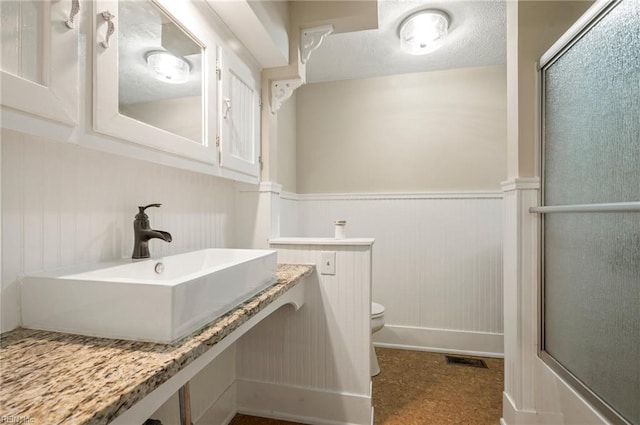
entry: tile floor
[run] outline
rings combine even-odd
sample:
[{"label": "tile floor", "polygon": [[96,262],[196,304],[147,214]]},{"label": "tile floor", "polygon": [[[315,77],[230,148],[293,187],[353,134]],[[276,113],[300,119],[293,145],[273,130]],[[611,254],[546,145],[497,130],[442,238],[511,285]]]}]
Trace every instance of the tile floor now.
[{"label": "tile floor", "polygon": [[[375,411],[375,425],[495,425],[499,423],[502,411],[503,369],[503,359],[483,358],[489,368],[483,369],[462,365],[447,364],[445,354],[376,348],[382,373],[373,379],[373,404]],[[298,425],[291,422],[237,415],[230,425]]]}]

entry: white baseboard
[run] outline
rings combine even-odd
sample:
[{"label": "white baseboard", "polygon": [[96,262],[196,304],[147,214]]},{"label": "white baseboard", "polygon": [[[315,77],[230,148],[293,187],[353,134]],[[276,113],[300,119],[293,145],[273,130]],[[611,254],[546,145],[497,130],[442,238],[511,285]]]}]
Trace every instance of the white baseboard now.
[{"label": "white baseboard", "polygon": [[374,346],[379,347],[403,349],[469,355],[485,357],[504,358],[503,334],[459,331],[452,330],[385,325],[383,329],[373,335]]},{"label": "white baseboard", "polygon": [[237,397],[237,409],[238,413],[275,419],[317,425],[359,425],[372,423],[372,417],[371,396],[330,392],[309,388],[295,387],[271,383],[238,379],[236,383]]},{"label": "white baseboard", "polygon": [[528,411],[518,410],[507,393],[503,392],[503,415],[500,421],[500,425],[536,425],[538,422],[538,417],[536,411]]}]

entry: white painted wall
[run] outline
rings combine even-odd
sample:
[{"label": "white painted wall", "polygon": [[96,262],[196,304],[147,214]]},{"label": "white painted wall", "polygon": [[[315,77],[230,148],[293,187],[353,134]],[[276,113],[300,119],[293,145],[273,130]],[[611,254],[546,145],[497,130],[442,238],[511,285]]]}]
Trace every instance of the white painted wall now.
[{"label": "white painted wall", "polygon": [[296,154],[297,156],[296,137],[296,108],[297,104],[295,91],[291,98],[284,102],[277,114],[278,142],[277,140],[278,159],[277,163],[278,169],[278,182],[283,186],[283,190],[294,193],[298,190],[296,181],[297,169]]},{"label": "white painted wall", "polygon": [[310,84],[301,87],[296,91],[297,101],[297,193],[421,192],[440,191],[499,190],[500,184],[506,177],[506,71],[504,65],[388,76],[384,77]]},{"label": "white painted wall", "polygon": [[120,105],[120,113],[140,121],[182,136],[202,144],[203,136],[203,120],[202,97],[197,96],[196,96],[169,99],[161,99],[153,101],[122,105]]},{"label": "white painted wall", "polygon": [[[280,205],[280,235],[285,236],[333,236],[333,219],[347,219],[347,235],[355,237],[375,237],[373,299],[385,305],[387,326],[373,337],[378,345],[502,356],[503,351],[501,201],[500,182],[506,178],[506,72],[504,65],[311,84],[296,90],[296,186],[287,180],[284,193]],[[286,153],[280,152],[279,169],[291,168]],[[284,143],[279,148],[294,152],[290,144]]]},{"label": "white painted wall", "polygon": [[36,272],[74,264],[95,262],[130,256],[133,246],[132,224],[139,204],[162,203],[162,208],[148,210],[152,227],[172,233],[172,244],[157,240],[150,241],[151,254],[162,255],[175,250],[211,247],[232,247],[235,243],[235,191],[233,182],[214,177],[113,155],[64,143],[59,143],[3,129],[2,137],[2,332],[12,329],[19,325],[19,288],[17,278],[20,273]]},{"label": "white painted wall", "polygon": [[[299,201],[300,196],[289,192],[282,192],[280,196],[280,215],[279,219],[280,223],[280,236],[285,237],[307,236],[310,234],[304,230],[301,223],[302,219],[300,216],[300,205]],[[322,232],[330,232],[329,228],[332,224],[323,223],[326,227]]]},{"label": "white painted wall", "polygon": [[535,65],[543,54],[581,14],[589,8],[593,0],[540,1],[536,0],[507,1],[507,70],[508,174],[509,180],[519,177],[525,178],[538,176],[538,94],[537,69]]},{"label": "white painted wall", "polygon": [[502,195],[498,192],[483,193],[433,194],[332,194],[300,195],[284,194],[281,206],[281,236],[333,237],[333,220],[347,219],[347,237],[374,237],[376,241],[373,256],[373,300],[385,306],[385,328],[374,335],[374,341],[379,345],[437,351],[462,352],[499,356],[503,354],[502,273]]},{"label": "white painted wall", "polygon": [[290,7],[287,1],[258,1],[248,0],[248,4],[264,27],[264,30],[269,34],[271,41],[279,51],[285,60],[289,60],[289,47],[290,15]]}]

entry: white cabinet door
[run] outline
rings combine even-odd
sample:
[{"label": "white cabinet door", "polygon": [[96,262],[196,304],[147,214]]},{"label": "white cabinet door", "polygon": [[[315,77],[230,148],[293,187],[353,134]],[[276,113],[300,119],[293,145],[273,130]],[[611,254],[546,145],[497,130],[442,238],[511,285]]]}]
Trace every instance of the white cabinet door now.
[{"label": "white cabinet door", "polygon": [[94,130],[126,141],[208,164],[216,164],[217,107],[218,89],[215,69],[219,42],[202,11],[205,6],[196,1],[148,0],[96,0],[94,14]]},{"label": "white cabinet door", "polygon": [[221,112],[221,124],[220,163],[221,167],[245,174],[254,177],[259,177],[260,169],[260,93],[259,78],[234,54],[225,50],[221,56],[222,99],[220,108]]},{"label": "white cabinet door", "polygon": [[2,28],[1,35],[1,53],[0,68],[1,102],[4,106],[70,125],[77,125],[79,101],[78,88],[78,12],[81,2],[71,0],[47,1],[39,0],[0,0],[0,12]]}]

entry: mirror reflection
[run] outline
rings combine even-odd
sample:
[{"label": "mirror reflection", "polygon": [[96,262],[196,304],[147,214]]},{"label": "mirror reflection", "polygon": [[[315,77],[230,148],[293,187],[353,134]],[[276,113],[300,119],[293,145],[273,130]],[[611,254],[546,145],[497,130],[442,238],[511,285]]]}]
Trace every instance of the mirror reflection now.
[{"label": "mirror reflection", "polygon": [[42,65],[41,59],[44,55],[42,51],[43,46],[44,16],[45,1],[40,0],[0,0],[0,17],[1,21],[0,34],[0,62],[2,70],[9,73],[43,85]]},{"label": "mirror reflection", "polygon": [[119,4],[118,23],[118,42],[119,112],[124,115],[203,144],[202,47],[198,44],[157,7],[149,1],[131,0],[121,0]]}]

